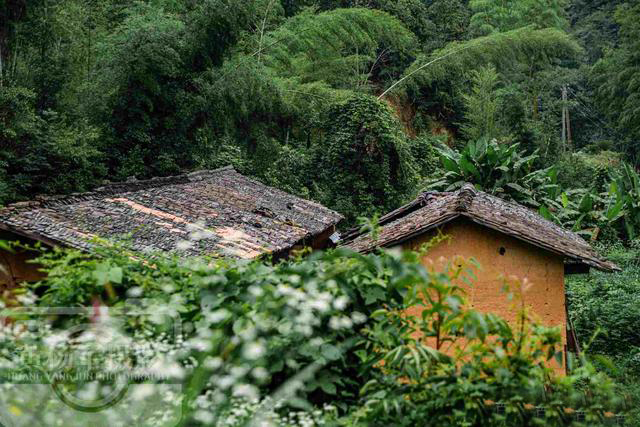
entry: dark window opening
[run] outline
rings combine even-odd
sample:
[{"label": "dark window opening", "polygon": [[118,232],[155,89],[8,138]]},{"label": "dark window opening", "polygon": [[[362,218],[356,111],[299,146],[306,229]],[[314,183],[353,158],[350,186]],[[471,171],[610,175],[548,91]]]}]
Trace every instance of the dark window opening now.
[{"label": "dark window opening", "polygon": [[501,255],[505,255],[506,251],[506,248],[504,247],[500,247],[499,250],[499,254]]}]

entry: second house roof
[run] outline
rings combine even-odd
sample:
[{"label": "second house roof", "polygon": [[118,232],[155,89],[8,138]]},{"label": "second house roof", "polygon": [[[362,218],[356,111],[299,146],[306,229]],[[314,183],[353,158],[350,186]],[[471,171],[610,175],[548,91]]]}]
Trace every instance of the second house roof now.
[{"label": "second house roof", "polygon": [[466,218],[474,222],[562,256],[568,261],[581,263],[605,271],[620,270],[615,264],[599,257],[593,248],[577,234],[567,230],[545,219],[535,212],[523,206],[499,198],[477,190],[470,184],[465,184],[460,190],[453,192],[426,192],[410,203],[382,217],[378,223],[381,227],[376,241],[368,234],[356,233],[346,237],[344,246],[360,252],[369,252],[378,247],[387,247],[399,244],[423,233],[428,230],[445,224],[461,217]]}]

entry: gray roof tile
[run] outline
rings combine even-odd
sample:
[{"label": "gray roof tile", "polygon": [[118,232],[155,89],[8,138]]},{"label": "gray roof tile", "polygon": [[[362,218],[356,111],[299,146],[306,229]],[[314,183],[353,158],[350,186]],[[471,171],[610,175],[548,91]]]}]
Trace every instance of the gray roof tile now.
[{"label": "gray roof tile", "polygon": [[410,203],[380,218],[381,229],[378,237],[375,241],[367,234],[355,232],[345,236],[343,246],[364,253],[369,252],[378,247],[387,247],[401,243],[428,230],[462,217],[565,257],[567,261],[582,263],[604,271],[620,270],[615,264],[601,258],[589,244],[578,235],[559,226],[543,218],[535,212],[523,206],[499,198],[477,190],[471,184],[467,184],[457,192],[426,192]]},{"label": "gray roof tile", "polygon": [[202,240],[194,247],[183,250],[188,254],[214,254],[245,258],[253,258],[261,254],[283,251],[304,239],[321,233],[335,225],[342,219],[341,215],[317,203],[299,198],[241,175],[231,167],[202,171],[189,174],[148,180],[109,184],[89,193],[61,196],[42,197],[35,201],[19,203],[0,209],[0,228],[48,243],[91,250],[93,238],[119,239],[126,238],[135,250],[175,250],[177,242],[186,239],[190,232],[200,230],[208,233],[210,237]]}]

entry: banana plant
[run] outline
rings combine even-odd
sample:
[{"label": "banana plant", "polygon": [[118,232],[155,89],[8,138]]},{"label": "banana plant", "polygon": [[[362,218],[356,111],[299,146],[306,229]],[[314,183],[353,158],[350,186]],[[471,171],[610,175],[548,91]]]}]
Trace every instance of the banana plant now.
[{"label": "banana plant", "polygon": [[545,199],[545,203],[540,208],[540,213],[544,217],[594,240],[598,237],[600,230],[604,227],[614,227],[621,237],[630,240],[637,238],[640,231],[640,176],[629,164],[623,163],[621,169],[612,173],[608,191],[599,193],[594,189],[576,189],[562,192],[559,197],[550,197]]},{"label": "banana plant", "polygon": [[607,220],[604,209],[608,202],[607,194],[599,194],[596,190],[592,189],[579,188],[561,192],[557,197],[551,197],[545,198],[544,203],[540,208],[540,214],[544,217],[559,224],[565,228],[570,229],[592,240],[596,240],[602,227],[607,225]]},{"label": "banana plant", "polygon": [[626,163],[622,163],[622,168],[612,173],[612,179],[609,186],[609,194],[611,201],[605,213],[608,220],[611,224],[621,226],[623,232],[629,240],[636,239],[640,230],[640,177],[633,167]]},{"label": "banana plant", "polygon": [[535,163],[538,158],[537,151],[529,155],[520,149],[520,144],[505,144],[499,143],[495,140],[480,139],[468,143],[462,151],[456,151],[444,145],[438,148],[440,159],[446,174],[428,183],[429,189],[444,191],[453,191],[458,189],[467,182],[472,183],[480,190],[533,207],[539,207],[543,198],[557,191],[554,168],[535,169]]}]

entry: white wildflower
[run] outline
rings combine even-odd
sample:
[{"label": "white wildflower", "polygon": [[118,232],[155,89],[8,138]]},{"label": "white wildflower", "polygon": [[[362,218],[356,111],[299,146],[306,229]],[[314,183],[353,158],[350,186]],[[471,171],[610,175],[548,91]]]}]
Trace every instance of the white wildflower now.
[{"label": "white wildflower", "polygon": [[233,397],[239,397],[244,398],[251,402],[256,402],[259,398],[259,391],[255,386],[247,384],[239,384],[233,387]]},{"label": "white wildflower", "polygon": [[207,321],[211,323],[217,323],[227,319],[231,314],[228,310],[224,309],[220,309],[215,311],[207,313],[206,316]]},{"label": "white wildflower", "polygon": [[344,310],[347,306],[349,302],[349,298],[346,296],[339,296],[339,297],[335,299],[333,304],[335,309],[338,310]]},{"label": "white wildflower", "polygon": [[143,294],[143,290],[141,287],[135,286],[137,287],[133,287],[127,290],[127,295],[130,297],[135,298],[139,297]]},{"label": "white wildflower", "polygon": [[351,320],[352,319],[354,323],[359,324],[366,322],[367,318],[367,316],[362,313],[355,311],[354,311],[351,316]]},{"label": "white wildflower", "polygon": [[235,378],[240,378],[246,375],[248,372],[250,368],[245,365],[241,365],[243,366],[233,366],[230,370],[230,374]]},{"label": "white wildflower", "polygon": [[336,316],[332,316],[330,319],[329,324],[330,328],[336,330],[340,329],[340,319]]},{"label": "white wildflower", "polygon": [[266,380],[269,376],[269,374],[267,370],[263,367],[257,367],[252,370],[252,376],[256,379],[260,381]]},{"label": "white wildflower", "polygon": [[228,375],[220,378],[217,382],[217,386],[222,389],[228,389],[231,385],[235,383],[235,378],[232,376]]},{"label": "white wildflower", "polygon": [[259,358],[264,355],[265,349],[262,344],[257,342],[252,342],[254,343],[249,343],[244,346],[243,353],[244,357],[250,360],[255,360]]},{"label": "white wildflower", "polygon": [[215,357],[209,356],[205,359],[204,364],[204,365],[207,369],[214,370],[215,370],[221,367],[223,363],[223,360],[219,357]]},{"label": "white wildflower", "polygon": [[322,299],[317,299],[319,300],[312,301],[310,304],[311,308],[312,308],[320,312],[324,312],[328,310],[330,306],[328,302]]},{"label": "white wildflower", "polygon": [[48,336],[43,339],[44,344],[50,349],[55,347],[62,343],[63,343],[67,340],[67,336],[64,332],[59,334],[53,334]]},{"label": "white wildflower", "polygon": [[189,347],[197,351],[204,352],[211,350],[212,346],[211,342],[207,340],[201,339],[193,339],[188,342]]},{"label": "white wildflower", "polygon": [[194,419],[206,425],[212,424],[215,418],[213,414],[209,411],[199,410],[194,413]]},{"label": "white wildflower", "polygon": [[340,326],[341,328],[348,329],[352,327],[353,325],[353,324],[352,320],[348,317],[341,317],[340,320]]},{"label": "white wildflower", "polygon": [[153,395],[155,391],[155,387],[151,384],[138,384],[140,385],[135,385],[131,393],[132,398],[137,401],[143,400]]}]

